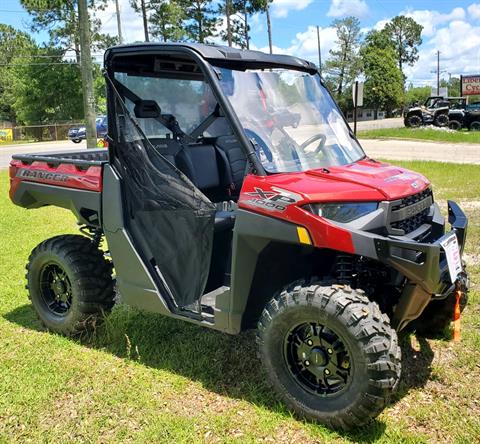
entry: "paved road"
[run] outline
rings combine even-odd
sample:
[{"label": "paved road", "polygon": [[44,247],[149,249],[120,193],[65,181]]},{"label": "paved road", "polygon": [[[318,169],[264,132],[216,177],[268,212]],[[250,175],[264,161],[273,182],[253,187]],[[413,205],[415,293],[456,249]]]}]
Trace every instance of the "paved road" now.
[{"label": "paved road", "polygon": [[[383,158],[395,160],[432,160],[457,163],[469,163],[480,164],[480,144],[457,144],[399,140],[361,140],[362,145],[369,156],[376,158]],[[0,168],[7,168],[13,153],[28,153],[60,151],[72,151],[85,149],[85,140],[79,144],[75,144],[69,141],[62,141],[58,142],[49,142],[11,145],[5,146],[0,146]],[[364,129],[368,126],[380,124],[389,125],[393,125],[398,124],[399,119],[385,119],[385,120],[361,122],[359,128]]]},{"label": "paved road", "polygon": [[[357,123],[357,129],[358,131],[378,129],[391,128],[399,128],[404,126],[403,118],[387,118],[389,119],[374,120],[366,121],[362,121]],[[350,124],[353,129],[353,121]]]},{"label": "paved road", "polygon": [[86,141],[76,144],[70,141],[60,141],[58,142],[46,142],[22,144],[0,145],[0,168],[5,168],[9,166],[12,154],[42,153],[60,151],[74,151],[84,149],[86,148]]},{"label": "paved road", "polygon": [[373,158],[382,158],[396,160],[426,160],[457,163],[465,163],[480,164],[480,144],[458,144],[435,142],[429,142],[398,140],[367,140],[365,139],[360,141],[367,155]]}]

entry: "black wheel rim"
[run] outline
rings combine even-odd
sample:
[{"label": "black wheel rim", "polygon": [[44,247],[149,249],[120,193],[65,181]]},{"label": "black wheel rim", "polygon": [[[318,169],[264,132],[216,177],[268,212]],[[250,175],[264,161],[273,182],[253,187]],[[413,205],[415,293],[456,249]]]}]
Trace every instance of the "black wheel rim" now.
[{"label": "black wheel rim", "polygon": [[284,355],[289,372],[294,379],[303,388],[314,395],[331,396],[337,394],[346,388],[350,381],[351,369],[351,362],[350,355],[344,343],[334,331],[321,324],[314,322],[300,324],[290,330],[285,339],[284,350]]},{"label": "black wheel rim", "polygon": [[56,316],[65,316],[70,309],[72,302],[72,289],[70,280],[66,272],[59,264],[53,263],[48,263],[42,269],[40,277],[40,288],[42,299],[47,309]]},{"label": "black wheel rim", "polygon": [[413,127],[417,127],[421,125],[421,120],[418,116],[414,116],[410,118],[410,125]]}]

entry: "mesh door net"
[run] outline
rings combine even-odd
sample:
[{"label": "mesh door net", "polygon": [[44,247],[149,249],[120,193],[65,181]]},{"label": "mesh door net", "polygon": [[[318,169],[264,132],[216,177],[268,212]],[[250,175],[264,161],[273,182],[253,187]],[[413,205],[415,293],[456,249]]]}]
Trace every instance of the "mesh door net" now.
[{"label": "mesh door net", "polygon": [[128,112],[123,102],[117,98],[117,128],[120,128],[120,144],[115,150],[117,158],[120,162],[123,181],[123,195],[126,205],[129,231],[136,242],[136,246],[142,250],[143,256],[156,268],[156,272],[163,289],[179,307],[190,305],[202,296],[208,277],[212,249],[215,206],[201,191],[196,188],[186,176],[157,151]]}]

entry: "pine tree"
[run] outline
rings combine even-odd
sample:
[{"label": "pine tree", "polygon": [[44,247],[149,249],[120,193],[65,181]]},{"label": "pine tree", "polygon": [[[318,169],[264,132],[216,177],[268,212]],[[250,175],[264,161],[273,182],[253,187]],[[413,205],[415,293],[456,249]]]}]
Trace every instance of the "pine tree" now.
[{"label": "pine tree", "polygon": [[340,20],[336,20],[331,24],[336,30],[337,39],[336,42],[337,48],[330,50],[330,58],[325,65],[325,72],[330,81],[335,85],[334,90],[337,100],[341,100],[344,94],[361,71],[361,60],[359,55],[359,51],[361,39],[360,23],[358,19],[354,17],[347,17]]},{"label": "pine tree", "polygon": [[152,36],[159,39],[164,42],[173,41],[179,41],[183,40],[185,36],[185,32],[182,26],[182,22],[185,17],[184,12],[176,0],[151,0],[150,4],[152,12],[149,18],[150,28]]},{"label": "pine tree", "polygon": [[178,0],[179,5],[183,11],[185,16],[184,23],[184,29],[188,39],[200,43],[208,43],[208,38],[215,36],[217,26],[219,21],[218,17],[219,13],[212,0]]}]

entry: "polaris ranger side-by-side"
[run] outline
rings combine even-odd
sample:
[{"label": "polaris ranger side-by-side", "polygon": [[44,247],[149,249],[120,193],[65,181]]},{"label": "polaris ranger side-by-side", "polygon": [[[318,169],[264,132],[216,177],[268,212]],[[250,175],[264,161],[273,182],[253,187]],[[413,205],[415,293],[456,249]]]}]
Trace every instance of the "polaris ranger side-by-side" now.
[{"label": "polaris ranger side-by-side", "polygon": [[[401,355],[396,334],[414,320],[425,330],[443,330],[450,322],[456,290],[466,291],[467,277],[461,261],[468,219],[455,202],[448,202],[448,233],[428,180],[416,173],[367,158],[312,63],[294,57],[195,44],[152,44],[120,46],[106,50],[105,61],[108,107],[108,149],[41,155],[15,155],[10,166],[12,201],[28,209],[52,204],[72,210],[82,227],[82,235],[62,235],[44,241],[32,251],[27,267],[28,292],[36,311],[48,330],[75,336],[92,326],[115,305],[113,269],[120,299],[126,304],[232,334],[256,327],[260,358],[271,383],[288,406],[300,415],[335,427],[348,428],[362,425],[382,411],[397,386],[401,371]],[[98,247],[103,238],[108,246],[108,255]]]},{"label": "polaris ranger side-by-side", "polygon": [[449,109],[457,104],[465,101],[465,99],[461,97],[452,97],[432,96],[427,99],[423,105],[415,104],[406,110],[404,114],[404,123],[406,127],[416,128],[425,125],[434,125],[440,127],[446,127],[449,123]]}]

